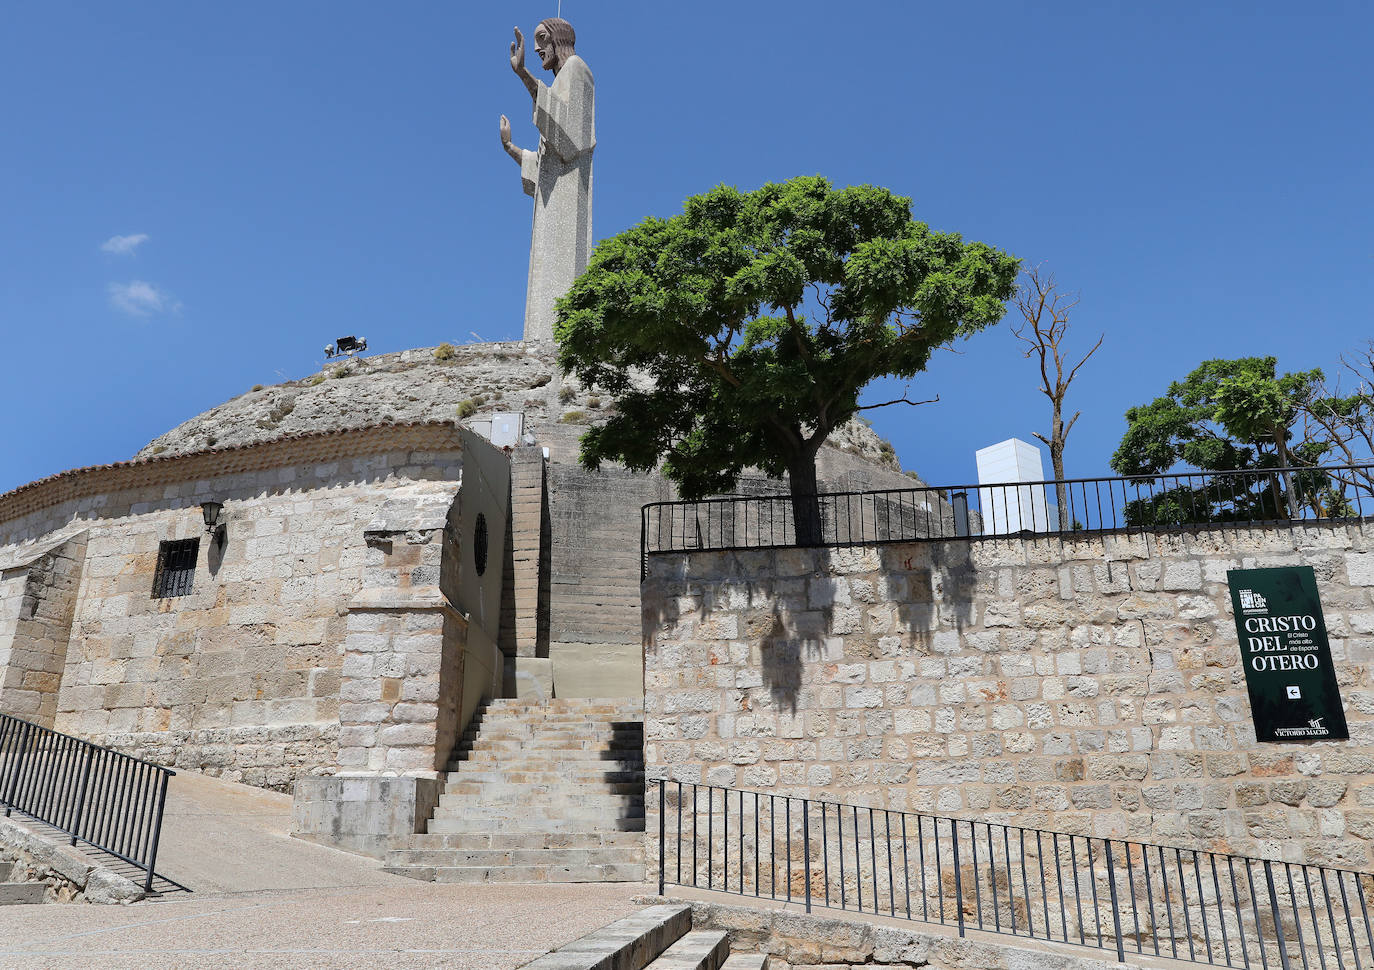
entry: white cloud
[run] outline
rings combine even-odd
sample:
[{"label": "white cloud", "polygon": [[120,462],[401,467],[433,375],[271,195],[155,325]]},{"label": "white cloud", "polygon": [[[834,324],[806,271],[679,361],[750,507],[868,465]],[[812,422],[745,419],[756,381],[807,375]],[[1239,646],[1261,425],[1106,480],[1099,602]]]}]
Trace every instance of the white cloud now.
[{"label": "white cloud", "polygon": [[154,284],[139,280],[134,280],[127,283],[109,283],[108,294],[112,306],[119,310],[132,316],[143,317],[166,312],[175,313],[180,312],[181,304],[165,291]]},{"label": "white cloud", "polygon": [[114,235],[100,245],[102,251],[116,255],[133,255],[138,247],[149,239],[148,235],[143,233],[128,235]]}]

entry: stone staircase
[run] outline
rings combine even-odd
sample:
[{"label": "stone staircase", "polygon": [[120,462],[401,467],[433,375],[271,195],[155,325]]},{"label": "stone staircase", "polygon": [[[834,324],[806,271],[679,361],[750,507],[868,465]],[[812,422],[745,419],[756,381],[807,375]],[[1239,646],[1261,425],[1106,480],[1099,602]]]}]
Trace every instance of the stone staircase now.
[{"label": "stone staircase", "polygon": [[732,954],[727,932],[692,929],[691,906],[670,904],[652,906],[612,923],[525,965],[524,970],[768,970],[768,955],[756,953]]},{"label": "stone staircase", "polygon": [[644,810],[643,715],[640,701],[561,699],[543,702],[498,698],[482,708],[474,717],[451,758],[444,792],[424,834],[411,836],[407,846],[387,853],[385,870],[417,879],[449,883],[643,881]]}]

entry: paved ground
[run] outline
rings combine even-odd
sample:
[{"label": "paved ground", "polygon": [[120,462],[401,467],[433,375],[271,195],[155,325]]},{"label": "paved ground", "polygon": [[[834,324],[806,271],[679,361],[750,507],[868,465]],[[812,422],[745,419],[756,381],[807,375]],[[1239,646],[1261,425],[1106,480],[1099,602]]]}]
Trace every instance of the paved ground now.
[{"label": "paved ground", "polygon": [[170,785],[158,865],[160,897],[131,906],[56,905],[0,907],[0,968],[135,968],[153,970],[189,968],[447,968],[508,970],[637,909],[631,898],[647,889],[637,884],[466,887],[432,885],[381,872],[378,862],[288,837],[290,797],[181,771]]},{"label": "paved ground", "polygon": [[626,884],[531,886],[438,886],[406,880],[405,886],[263,891],[209,896],[191,895],[126,906],[51,905],[0,907],[0,967],[30,970],[78,967],[151,970],[190,968],[291,968],[295,970],[374,968],[460,968],[464,970],[513,970],[539,955],[640,908],[630,898],[646,887]]}]

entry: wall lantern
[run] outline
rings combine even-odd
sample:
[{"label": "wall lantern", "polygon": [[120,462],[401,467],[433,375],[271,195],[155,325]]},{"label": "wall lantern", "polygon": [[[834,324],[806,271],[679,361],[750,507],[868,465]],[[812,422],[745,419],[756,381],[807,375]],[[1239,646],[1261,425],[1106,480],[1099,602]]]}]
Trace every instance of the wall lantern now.
[{"label": "wall lantern", "polygon": [[206,501],[201,503],[201,508],[205,525],[206,534],[212,536],[214,542],[218,545],[223,545],[226,527],[222,519],[223,504],[216,501]]}]

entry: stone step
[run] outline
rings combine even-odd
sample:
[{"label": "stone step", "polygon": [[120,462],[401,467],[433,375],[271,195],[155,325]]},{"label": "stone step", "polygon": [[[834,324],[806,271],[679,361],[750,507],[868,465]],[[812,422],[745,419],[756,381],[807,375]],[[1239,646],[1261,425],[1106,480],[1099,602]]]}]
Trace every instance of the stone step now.
[{"label": "stone step", "polygon": [[43,904],[46,886],[41,882],[2,882],[0,886],[0,906]]},{"label": "stone step", "polygon": [[475,820],[489,819],[507,820],[525,830],[535,830],[545,822],[582,822],[586,830],[596,830],[599,825],[612,821],[637,821],[643,824],[644,816],[643,806],[608,806],[604,808],[576,806],[561,808],[554,805],[539,805],[537,811],[512,812],[510,805],[489,805],[470,801],[442,804],[435,809],[432,820],[464,818]]},{"label": "stone step", "polygon": [[719,970],[729,954],[728,934],[722,931],[710,930],[695,930],[685,934],[648,965],[644,970]]},{"label": "stone step", "polygon": [[768,954],[731,954],[722,966],[720,970],[768,970]]},{"label": "stone step", "polygon": [[383,866],[384,871],[423,881],[450,884],[526,883],[643,882],[645,877],[644,864],[617,864],[611,865],[568,866],[527,866],[471,867]]},{"label": "stone step", "polygon": [[521,779],[501,780],[494,779],[475,781],[458,777],[457,781],[448,781],[442,794],[454,796],[474,796],[484,799],[500,800],[547,796],[562,798],[578,798],[584,796],[612,796],[624,798],[637,798],[642,804],[644,789],[643,782],[602,782],[596,781],[572,782],[565,780],[550,780],[542,782],[533,782]]},{"label": "stone step", "polygon": [[474,850],[452,849],[395,849],[386,855],[386,864],[391,866],[468,867],[533,866],[585,867],[591,865],[643,864],[643,846],[641,845],[575,849],[567,848],[511,849],[494,848]]},{"label": "stone step", "polygon": [[576,762],[621,761],[643,764],[643,748],[628,748],[624,747],[608,748],[599,746],[594,748],[568,747],[561,748],[549,747],[542,748],[539,755],[530,754],[530,747],[513,746],[506,749],[484,748],[455,752],[450,762],[477,761],[499,762],[508,767],[556,764],[563,761]]},{"label": "stone step", "polygon": [[436,814],[428,822],[428,832],[434,834],[447,833],[499,832],[522,833],[548,833],[597,831],[644,832],[645,820],[643,816],[613,819],[603,816],[593,819],[583,817],[563,819],[531,818],[512,819],[507,816],[489,817],[449,817]]},{"label": "stone step", "polygon": [[627,831],[587,832],[583,831],[553,832],[518,832],[490,829],[485,831],[416,834],[408,837],[408,847],[414,849],[453,849],[470,851],[487,849],[512,850],[555,848],[581,849],[642,847],[644,842],[643,832]]},{"label": "stone step", "polygon": [[457,774],[450,778],[449,784],[479,784],[489,782],[511,784],[543,785],[564,783],[617,785],[626,784],[644,788],[645,773],[644,769],[613,769],[577,766],[562,771],[550,770],[545,766],[539,769],[522,771],[485,768],[474,762],[463,763]]},{"label": "stone step", "polygon": [[558,752],[563,751],[598,751],[621,750],[638,751],[643,747],[630,739],[585,739],[541,736],[523,739],[515,738],[489,738],[484,735],[472,744],[471,751],[493,751],[519,753],[533,750]]},{"label": "stone step", "polygon": [[453,811],[486,808],[497,810],[503,815],[520,814],[555,814],[548,809],[559,808],[597,812],[619,812],[623,814],[643,814],[645,804],[642,795],[627,795],[608,792],[592,792],[576,793],[519,788],[503,793],[445,793],[440,796],[439,807]]},{"label": "stone step", "polygon": [[691,907],[684,905],[661,905],[650,907],[601,928],[555,951],[526,964],[524,970],[640,970],[691,929]]}]

